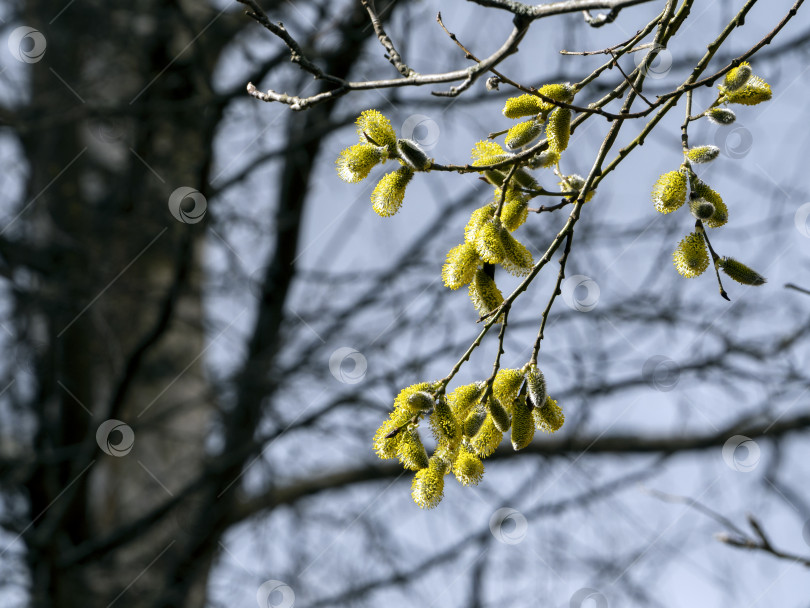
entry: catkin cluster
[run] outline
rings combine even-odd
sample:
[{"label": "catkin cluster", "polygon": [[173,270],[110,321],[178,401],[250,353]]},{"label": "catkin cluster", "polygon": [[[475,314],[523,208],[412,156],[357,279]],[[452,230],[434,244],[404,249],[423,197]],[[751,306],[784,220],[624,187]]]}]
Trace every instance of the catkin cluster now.
[{"label": "catkin cluster", "polygon": [[[688,202],[689,211],[696,220],[695,230],[681,240],[673,254],[673,261],[677,270],[683,277],[692,278],[699,276],[709,267],[709,252],[716,267],[737,282],[749,285],[760,285],[766,282],[765,278],[755,271],[732,258],[719,256],[710,248],[704,227],[717,228],[726,224],[728,220],[728,208],[719,193],[699,178],[692,165],[711,162],[719,156],[720,149],[711,145],[703,145],[684,150],[684,160],[678,169],[661,175],[653,186],[652,199],[657,211],[668,214],[678,210]],[[737,119],[734,111],[726,107],[730,103],[746,105],[754,105],[771,99],[771,87],[760,78],[752,74],[750,65],[745,61],[727,73],[723,82],[719,87],[717,98],[711,106],[700,115],[719,125],[730,125]]]},{"label": "catkin cluster", "polygon": [[[434,508],[443,498],[445,476],[452,473],[461,485],[477,485],[484,474],[483,460],[492,455],[511,429],[510,439],[514,450],[523,449],[531,443],[536,430],[553,433],[563,426],[564,416],[556,401],[547,394],[545,378],[536,365],[528,364],[521,369],[500,368],[491,383],[481,382],[460,386],[445,396],[441,382],[415,384],[402,390],[395,399],[393,411],[374,436],[374,449],[381,459],[398,459],[405,469],[416,471],[412,484],[412,498],[421,508]],[[418,429],[425,420],[431,429],[434,445],[430,457]]]}]

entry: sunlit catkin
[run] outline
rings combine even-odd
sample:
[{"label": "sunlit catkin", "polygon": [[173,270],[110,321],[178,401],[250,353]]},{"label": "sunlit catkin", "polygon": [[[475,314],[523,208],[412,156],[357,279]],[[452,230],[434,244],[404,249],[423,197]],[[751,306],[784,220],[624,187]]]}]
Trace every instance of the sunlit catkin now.
[{"label": "sunlit catkin", "polygon": [[502,304],[504,299],[502,293],[493,280],[484,270],[479,268],[476,272],[470,284],[468,294],[480,317],[483,317],[493,312]]},{"label": "sunlit catkin", "polygon": [[698,276],[704,272],[708,266],[709,260],[704,238],[702,234],[698,232],[693,232],[682,239],[679,244],[673,255],[673,261],[679,273],[686,278],[693,278]]},{"label": "sunlit catkin", "polygon": [[557,401],[548,396],[544,404],[540,407],[533,408],[532,415],[536,428],[544,432],[553,433],[557,431],[563,426],[565,418],[561,408],[558,406]]},{"label": "sunlit catkin", "polygon": [[706,163],[710,162],[718,157],[720,150],[717,146],[709,145],[703,145],[705,146],[700,146],[689,149],[686,153],[687,158],[694,163]]},{"label": "sunlit catkin", "polygon": [[487,408],[495,426],[499,431],[504,432],[508,430],[510,426],[510,419],[509,414],[503,404],[496,398],[493,396],[487,400]]},{"label": "sunlit catkin", "polygon": [[422,469],[428,466],[428,455],[420,438],[417,429],[412,426],[400,432],[401,437],[397,445],[396,453],[403,467],[409,470],[417,470]]},{"label": "sunlit catkin", "polygon": [[446,261],[442,269],[442,277],[444,285],[449,288],[455,290],[466,284],[470,283],[478,267],[479,257],[475,247],[471,242],[465,242],[455,247],[448,252]]},{"label": "sunlit catkin", "polygon": [[483,223],[476,233],[473,243],[479,256],[483,261],[494,264],[500,263],[503,259],[505,254],[503,242],[501,234],[502,227],[500,222],[496,217]]},{"label": "sunlit catkin", "polygon": [[534,263],[531,252],[508,232],[504,227],[501,231],[501,240],[503,244],[504,256],[502,263],[503,268],[509,273],[515,276],[522,277],[528,275],[532,268]]},{"label": "sunlit catkin", "polygon": [[371,199],[374,211],[383,217],[388,217],[397,213],[403,203],[406,187],[414,175],[413,169],[404,166],[396,171],[386,174],[378,183],[372,192]]},{"label": "sunlit catkin", "polygon": [[517,397],[524,380],[523,371],[516,369],[500,368],[496,374],[493,384],[492,392],[495,398],[503,404],[508,404],[507,407],[510,407]]},{"label": "sunlit catkin", "polygon": [[706,112],[706,116],[713,122],[720,125],[728,125],[734,123],[736,119],[736,115],[733,110],[725,108],[716,107],[711,109]]},{"label": "sunlit catkin", "polygon": [[505,142],[507,147],[514,150],[522,147],[530,143],[539,137],[543,130],[543,122],[535,119],[522,122],[515,125],[509,129],[506,135]]},{"label": "sunlit catkin", "polygon": [[538,369],[536,365],[532,364],[527,367],[525,374],[525,378],[527,386],[529,398],[531,399],[531,405],[538,407],[545,403],[547,394],[545,377],[540,369]]},{"label": "sunlit catkin", "polygon": [[447,395],[447,400],[455,417],[460,420],[464,420],[469,412],[478,402],[485,387],[485,383],[475,383],[459,386]]},{"label": "sunlit catkin", "polygon": [[414,477],[412,484],[412,497],[415,503],[420,507],[424,509],[430,509],[436,507],[441,501],[443,497],[444,481],[444,476],[447,469],[447,465],[443,459],[434,456],[430,458],[428,467],[419,470]]},{"label": "sunlit catkin", "polygon": [[550,113],[546,129],[546,134],[548,141],[550,150],[554,152],[560,153],[567,148],[570,136],[571,111],[567,108],[557,107]]},{"label": "sunlit catkin", "polygon": [[676,210],[682,206],[686,200],[687,186],[687,179],[686,174],[682,171],[671,171],[660,176],[654,185],[652,192],[652,197],[656,210],[662,213],[666,214]]},{"label": "sunlit catkin", "polygon": [[429,169],[432,161],[415,141],[408,139],[399,139],[396,143],[396,147],[399,158],[407,164],[408,166],[416,171],[424,171]]},{"label": "sunlit catkin", "polygon": [[491,415],[487,415],[478,432],[469,441],[469,445],[474,452],[481,458],[485,458],[491,455],[497,448],[503,438],[503,432],[496,427]]},{"label": "sunlit catkin", "polygon": [[336,161],[336,167],[339,177],[344,181],[351,183],[356,183],[366,178],[374,166],[387,158],[387,153],[386,148],[380,147],[367,143],[358,143],[342,151]]},{"label": "sunlit catkin", "polygon": [[748,62],[744,62],[726,73],[722,86],[728,91],[735,91],[747,83],[752,74],[752,70]]},{"label": "sunlit catkin", "polygon": [[476,455],[466,448],[462,448],[459,452],[453,464],[453,472],[457,480],[464,486],[477,485],[483,477],[484,471],[484,466],[482,461]]},{"label": "sunlit catkin", "polygon": [[550,108],[550,106],[537,96],[529,94],[524,94],[516,97],[508,98],[502,111],[503,115],[508,118],[513,119],[529,116],[534,116]]},{"label": "sunlit catkin", "polygon": [[377,145],[394,147],[396,143],[396,134],[388,118],[387,118],[377,110],[371,109],[361,113],[356,122],[357,126],[357,131],[361,142],[366,142],[368,137]]},{"label": "sunlit catkin", "polygon": [[463,424],[463,435],[469,438],[474,437],[480,430],[487,416],[487,411],[481,404],[471,411],[466,417]]}]

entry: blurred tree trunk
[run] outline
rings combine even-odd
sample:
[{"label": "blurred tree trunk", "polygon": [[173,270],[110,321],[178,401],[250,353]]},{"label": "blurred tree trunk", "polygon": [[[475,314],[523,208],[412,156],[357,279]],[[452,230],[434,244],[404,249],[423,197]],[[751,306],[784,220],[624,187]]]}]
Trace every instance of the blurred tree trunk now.
[{"label": "blurred tree trunk", "polygon": [[[161,1],[65,3],[47,0],[27,3],[23,20],[46,36],[48,61],[31,66],[30,103],[23,113],[22,144],[31,169],[25,202],[33,201],[7,233],[14,240],[25,241],[45,264],[29,292],[17,299],[26,340],[44,344],[37,366],[35,449],[41,462],[27,481],[33,525],[24,533],[36,606],[153,606],[163,565],[182,550],[188,536],[178,524],[190,514],[182,512],[138,533],[138,538],[103,557],[95,554],[77,562],[71,549],[109,534],[170,498],[203,470],[206,437],[215,406],[203,372],[204,348],[200,262],[205,223],[184,224],[171,217],[168,198],[177,187],[190,187],[205,193],[220,106],[214,101],[211,83],[216,58],[233,33],[228,28],[247,22],[240,16],[220,15],[204,6]],[[105,454],[96,446],[96,429],[108,418],[123,421],[135,432],[133,450],[122,458]],[[183,605],[203,606],[205,579],[201,569]],[[113,447],[128,437],[114,430],[108,439]]]}]

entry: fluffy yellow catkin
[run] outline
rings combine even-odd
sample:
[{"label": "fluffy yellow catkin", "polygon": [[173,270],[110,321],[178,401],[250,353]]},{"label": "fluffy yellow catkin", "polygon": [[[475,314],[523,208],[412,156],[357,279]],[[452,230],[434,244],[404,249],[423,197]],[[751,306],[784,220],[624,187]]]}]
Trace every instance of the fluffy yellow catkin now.
[{"label": "fluffy yellow catkin", "polygon": [[481,458],[485,458],[491,455],[497,448],[503,438],[503,432],[496,427],[491,415],[487,415],[479,430],[469,441],[470,448]]},{"label": "fluffy yellow catkin", "polygon": [[513,119],[529,116],[534,116],[550,108],[549,105],[538,97],[530,94],[524,94],[516,97],[508,98],[502,111],[503,115],[508,118]]},{"label": "fluffy yellow catkin", "polygon": [[411,168],[403,166],[396,171],[386,174],[378,183],[372,193],[371,198],[373,210],[383,217],[388,217],[397,213],[403,203],[406,187],[412,178],[414,173]]},{"label": "fluffy yellow catkin", "polygon": [[571,112],[568,108],[557,107],[550,113],[546,129],[546,134],[548,141],[550,150],[559,154],[567,148],[570,136],[570,130]]},{"label": "fluffy yellow catkin", "polygon": [[412,426],[400,432],[402,436],[397,445],[397,455],[404,468],[410,470],[417,470],[422,469],[428,466],[428,456],[417,430]]},{"label": "fluffy yellow catkin", "polygon": [[358,143],[342,151],[336,161],[336,169],[340,178],[344,181],[350,183],[356,183],[366,178],[374,166],[386,159],[387,153],[385,148],[375,146],[368,143]]},{"label": "fluffy yellow catkin", "polygon": [[459,419],[464,419],[470,411],[478,402],[485,387],[485,383],[475,383],[459,386],[447,395],[447,400],[450,405],[454,415]]},{"label": "fluffy yellow catkin", "polygon": [[728,208],[720,195],[705,183],[695,176],[691,180],[691,187],[693,195],[706,200],[714,206],[714,212],[705,222],[707,226],[714,228],[722,226],[726,224],[728,220]]},{"label": "fluffy yellow catkin", "polygon": [[528,275],[534,265],[534,261],[531,252],[508,232],[505,228],[502,228],[500,236],[503,245],[504,255],[502,262],[503,268],[511,275],[521,277]]},{"label": "fluffy yellow catkin", "polygon": [[396,144],[396,134],[388,118],[387,118],[377,110],[371,109],[361,113],[356,122],[358,135],[361,142],[367,142],[366,134],[376,144],[380,146],[389,146],[393,148]]},{"label": "fluffy yellow catkin", "polygon": [[495,426],[499,431],[504,432],[508,430],[510,426],[510,419],[509,414],[503,404],[493,396],[487,401],[487,408]]},{"label": "fluffy yellow catkin", "polygon": [[436,507],[441,501],[443,497],[444,481],[444,476],[447,469],[447,465],[443,459],[434,456],[430,458],[428,467],[419,470],[414,477],[412,484],[412,497],[414,501],[420,508],[429,509]]},{"label": "fluffy yellow catkin", "polygon": [[505,142],[506,146],[512,150],[520,148],[530,143],[539,137],[543,130],[543,122],[535,119],[522,122],[515,125],[509,129],[506,135]]},{"label": "fluffy yellow catkin", "polygon": [[453,472],[456,478],[461,484],[466,486],[478,484],[482,478],[484,473],[484,466],[481,460],[473,453],[466,448],[462,448],[459,452],[457,457],[453,464]]},{"label": "fluffy yellow catkin", "polygon": [[524,380],[523,371],[516,369],[500,368],[496,374],[493,384],[492,392],[495,398],[507,407],[510,407],[517,397]]},{"label": "fluffy yellow catkin", "polygon": [[482,269],[478,269],[475,274],[470,284],[468,293],[470,298],[478,313],[482,317],[492,312],[500,306],[503,301],[503,295],[496,285],[494,280]]},{"label": "fluffy yellow catkin", "polygon": [[478,267],[479,257],[474,245],[468,241],[455,247],[448,252],[446,261],[442,269],[442,277],[444,285],[449,288],[455,290],[466,284],[470,283]]},{"label": "fluffy yellow catkin", "polygon": [[561,408],[558,406],[557,401],[546,395],[546,400],[543,406],[533,408],[532,413],[536,428],[544,432],[553,433],[559,430],[563,426],[565,418]]},{"label": "fluffy yellow catkin", "polygon": [[666,214],[676,210],[682,206],[686,200],[687,186],[687,177],[683,171],[671,171],[660,176],[653,187],[652,194],[652,199],[655,205],[656,210],[662,213]]},{"label": "fluffy yellow catkin", "polygon": [[547,394],[546,389],[546,382],[542,371],[532,364],[525,370],[525,378],[529,396],[531,400],[531,404],[535,407],[539,407],[545,403]]},{"label": "fluffy yellow catkin", "polygon": [[673,261],[679,273],[686,278],[693,278],[698,276],[704,272],[709,264],[709,260],[704,238],[702,234],[698,232],[693,232],[682,239],[679,244],[673,255]]},{"label": "fluffy yellow catkin", "polygon": [[458,422],[445,398],[442,396],[435,401],[433,412],[430,416],[430,422],[434,435],[438,440],[445,439],[452,441],[458,440],[460,433],[460,428]]}]

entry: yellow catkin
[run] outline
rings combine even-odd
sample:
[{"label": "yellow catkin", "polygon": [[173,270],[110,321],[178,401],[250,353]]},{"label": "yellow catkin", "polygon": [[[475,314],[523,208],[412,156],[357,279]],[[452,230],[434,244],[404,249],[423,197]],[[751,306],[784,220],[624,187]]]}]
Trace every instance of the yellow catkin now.
[{"label": "yellow catkin", "polygon": [[476,233],[473,243],[479,257],[485,262],[495,264],[500,263],[503,259],[505,254],[501,232],[502,228],[500,222],[494,218],[483,223]]},{"label": "yellow catkin", "polygon": [[478,432],[469,442],[469,445],[475,454],[482,458],[490,456],[497,448],[503,438],[503,432],[497,429],[491,415],[487,415],[485,420]]},{"label": "yellow catkin", "polygon": [[682,206],[686,200],[687,186],[687,179],[684,171],[671,171],[660,176],[653,187],[652,194],[652,199],[655,205],[656,210],[662,213],[666,214],[676,210]]},{"label": "yellow catkin", "polygon": [[714,228],[722,226],[726,224],[728,220],[728,209],[721,196],[714,190],[705,183],[696,177],[691,178],[691,188],[694,195],[704,199],[714,206],[714,212],[710,218],[705,222],[707,226]]},{"label": "yellow catkin", "polygon": [[478,269],[475,274],[473,279],[470,284],[468,293],[470,298],[478,313],[482,317],[492,312],[500,306],[503,301],[503,295],[496,285],[494,280],[482,269]]},{"label": "yellow catkin", "polygon": [[524,94],[516,97],[508,98],[502,111],[503,115],[511,119],[537,115],[545,110],[549,109],[549,105],[538,97],[530,94]]},{"label": "yellow catkin", "polygon": [[484,473],[484,466],[482,461],[472,452],[465,448],[459,451],[456,459],[453,464],[453,472],[456,478],[461,484],[466,486],[478,484],[482,478]]},{"label": "yellow catkin", "polygon": [[361,142],[367,142],[366,135],[375,143],[380,146],[395,146],[396,142],[396,134],[388,118],[387,118],[377,110],[371,109],[361,113],[356,122],[358,135]]},{"label": "yellow catkin", "polygon": [[556,101],[570,104],[574,100],[575,91],[574,87],[569,83],[563,83],[559,84],[548,84],[544,85],[538,89],[538,92],[546,97]]},{"label": "yellow catkin", "polygon": [[521,370],[516,369],[500,368],[496,374],[493,384],[492,392],[495,398],[508,408],[510,407],[517,397],[524,380],[524,376]]},{"label": "yellow catkin", "polygon": [[755,105],[770,100],[772,96],[771,88],[765,81],[758,77],[752,75],[742,87],[737,90],[726,92],[726,101],[743,105]]},{"label": "yellow catkin", "polygon": [[761,285],[766,283],[766,279],[756,271],[732,258],[728,257],[722,257],[717,263],[719,268],[732,279],[742,284],[749,285]]},{"label": "yellow catkin", "polygon": [[722,86],[728,91],[734,91],[745,85],[751,76],[752,72],[749,62],[743,62],[738,66],[730,70],[726,75]]},{"label": "yellow catkin", "polygon": [[705,146],[700,146],[689,149],[686,153],[686,157],[693,163],[706,163],[710,162],[718,157],[720,150],[717,146],[709,145],[703,145]]},{"label": "yellow catkin", "polygon": [[506,146],[511,149],[517,149],[527,145],[539,137],[543,130],[543,122],[535,119],[522,122],[515,125],[509,129],[506,135],[505,142]]},{"label": "yellow catkin", "polygon": [[434,457],[430,457],[429,466],[418,471],[414,477],[412,484],[412,497],[414,501],[420,508],[429,509],[436,507],[441,501],[443,497],[444,481],[444,477],[447,467],[446,463],[440,458]]},{"label": "yellow catkin", "polygon": [[534,265],[534,261],[531,252],[522,244],[518,241],[504,228],[501,229],[501,240],[503,244],[504,256],[502,263],[503,268],[508,272],[514,276],[522,277],[528,275]]},{"label": "yellow catkin", "polygon": [[531,400],[531,405],[538,407],[545,403],[547,394],[545,378],[541,370],[536,367],[533,363],[525,370],[525,378],[529,396]]},{"label": "yellow catkin", "polygon": [[336,169],[340,178],[349,183],[356,183],[366,178],[375,165],[385,160],[387,155],[385,148],[378,147],[368,143],[358,143],[342,151],[336,161]]},{"label": "yellow catkin", "polygon": [[553,433],[559,430],[563,426],[565,418],[561,408],[558,406],[557,401],[547,396],[544,405],[539,408],[535,407],[532,411],[532,416],[537,429],[549,433]]},{"label": "yellow catkin", "polygon": [[570,131],[571,111],[566,108],[557,107],[550,113],[546,129],[546,134],[548,141],[550,150],[554,152],[560,153],[567,148],[570,136]]},{"label": "yellow catkin", "polygon": [[458,422],[449,405],[444,397],[439,397],[435,403],[433,411],[430,417],[430,422],[434,435],[438,440],[445,439],[452,441],[457,440],[460,436],[461,430]]},{"label": "yellow catkin", "polygon": [[444,285],[449,288],[455,290],[466,284],[470,283],[478,267],[479,257],[475,247],[472,243],[466,242],[455,247],[448,252],[446,261],[442,269],[442,277]]},{"label": "yellow catkin", "polygon": [[403,203],[406,187],[412,178],[414,173],[412,169],[403,166],[396,171],[386,174],[378,183],[372,193],[371,198],[373,210],[383,217],[388,217],[397,213]]},{"label": "yellow catkin", "polygon": [[495,209],[493,205],[490,204],[475,210],[471,215],[469,220],[465,227],[465,242],[474,243],[477,233],[484,223],[493,217]]},{"label": "yellow catkin", "polygon": [[420,438],[417,429],[412,426],[400,432],[402,436],[397,445],[397,456],[405,469],[412,470],[417,470],[422,469],[428,466],[428,455]]},{"label": "yellow catkin", "polygon": [[704,238],[702,234],[697,232],[693,232],[682,239],[679,244],[673,255],[673,262],[680,274],[686,278],[693,278],[698,276],[704,272],[709,264],[709,260]]},{"label": "yellow catkin", "polygon": [[510,417],[508,411],[500,401],[493,396],[487,402],[487,408],[495,426],[499,431],[504,432],[508,430],[510,426]]},{"label": "yellow catkin", "polygon": [[[512,232],[521,226],[526,220],[528,216],[529,201],[525,196],[515,193],[510,195],[511,189],[507,194],[501,213],[501,220],[502,224],[508,231]],[[501,192],[496,190],[495,197],[497,200]]]},{"label": "yellow catkin", "polygon": [[478,403],[485,385],[482,383],[474,383],[460,386],[447,395],[447,400],[450,405],[454,415],[459,419],[464,419],[473,407]]},{"label": "yellow catkin", "polygon": [[473,437],[479,432],[487,416],[487,410],[482,406],[478,406],[468,414],[465,419],[463,425],[463,435],[468,438]]},{"label": "yellow catkin", "polygon": [[512,423],[511,440],[514,450],[521,450],[530,444],[534,436],[535,430],[535,424],[532,415],[533,408],[526,402],[525,398],[521,398],[514,403],[512,411]]}]

